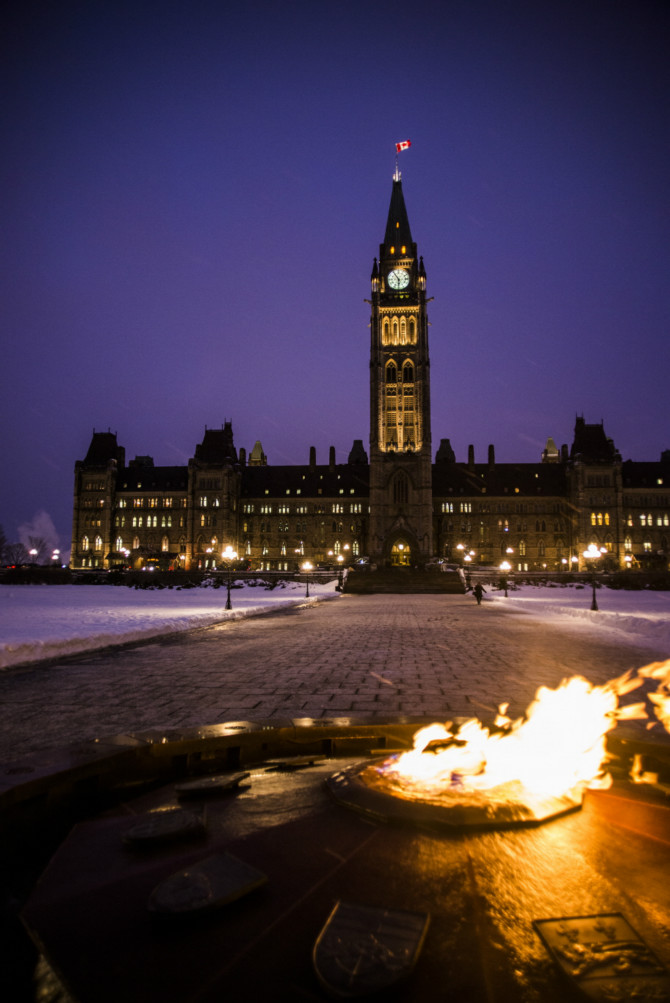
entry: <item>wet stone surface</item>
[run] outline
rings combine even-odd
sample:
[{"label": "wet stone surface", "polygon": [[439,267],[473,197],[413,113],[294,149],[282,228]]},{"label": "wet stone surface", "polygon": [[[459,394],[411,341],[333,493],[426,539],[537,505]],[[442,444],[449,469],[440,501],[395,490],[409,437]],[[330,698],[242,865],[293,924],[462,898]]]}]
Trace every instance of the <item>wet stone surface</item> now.
[{"label": "wet stone surface", "polygon": [[668,652],[622,643],[622,635],[549,627],[522,613],[508,613],[486,603],[478,607],[469,596],[422,595],[353,596],[289,612],[229,623],[146,643],[0,673],[0,763],[14,762],[29,753],[125,732],[197,726],[228,721],[353,716],[369,718],[407,715],[442,721],[457,716],[492,718],[499,703],[509,700],[511,716],[522,714],[540,685],[556,686],[564,677],[581,673],[595,685],[656,658],[666,658]]}]

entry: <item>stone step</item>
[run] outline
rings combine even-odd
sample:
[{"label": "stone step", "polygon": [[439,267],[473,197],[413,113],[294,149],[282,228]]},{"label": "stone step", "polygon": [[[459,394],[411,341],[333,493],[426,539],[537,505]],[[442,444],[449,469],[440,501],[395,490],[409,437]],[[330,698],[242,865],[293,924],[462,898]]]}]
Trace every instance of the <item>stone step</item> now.
[{"label": "stone step", "polygon": [[391,569],[385,568],[380,570],[349,571],[345,582],[343,592],[351,594],[434,594],[438,593],[449,594],[465,594],[465,587],[457,571],[420,571],[404,568]]}]

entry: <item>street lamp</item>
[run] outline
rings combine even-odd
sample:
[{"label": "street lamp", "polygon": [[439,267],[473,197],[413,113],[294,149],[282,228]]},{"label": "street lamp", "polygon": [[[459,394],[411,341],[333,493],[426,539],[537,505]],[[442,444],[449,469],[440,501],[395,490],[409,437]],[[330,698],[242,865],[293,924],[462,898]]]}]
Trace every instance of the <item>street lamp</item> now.
[{"label": "street lamp", "polygon": [[337,560],[339,569],[338,578],[338,587],[341,592],[343,585],[343,566],[344,558],[341,554],[337,556]]},{"label": "street lamp", "polygon": [[313,565],[309,561],[305,561],[302,565],[302,569],[306,576],[306,590],[305,597],[309,599],[309,572],[313,569]]},{"label": "street lamp", "polygon": [[227,593],[226,610],[232,610],[231,597],[231,575],[232,565],[238,558],[237,552],[229,545],[227,545],[221,556],[227,567]]},{"label": "street lamp", "polygon": [[38,554],[38,550],[34,548],[32,548],[29,552],[29,554],[32,558],[32,563],[35,564],[36,562],[36,558]]},{"label": "street lamp", "polygon": [[588,548],[584,551],[582,555],[587,562],[591,564],[591,571],[592,577],[591,581],[592,587],[592,598],[591,611],[598,611],[598,606],[596,596],[596,560],[600,559],[605,552],[606,554],[606,548],[598,548],[595,544],[591,543]]},{"label": "street lamp", "polygon": [[510,571],[512,566],[509,561],[505,560],[499,566],[500,570],[503,574],[502,582],[504,590],[504,595],[507,599],[508,595],[508,581],[507,576]]}]

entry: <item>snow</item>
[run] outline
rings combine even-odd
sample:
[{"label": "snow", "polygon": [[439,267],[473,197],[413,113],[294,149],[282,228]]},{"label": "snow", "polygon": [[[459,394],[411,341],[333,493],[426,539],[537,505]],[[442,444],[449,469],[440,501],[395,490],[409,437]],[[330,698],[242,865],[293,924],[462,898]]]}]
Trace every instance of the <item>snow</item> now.
[{"label": "snow", "polygon": [[[209,625],[277,609],[339,597],[335,581],[325,584],[310,583],[310,599],[305,598],[305,584],[290,582],[271,590],[249,584],[232,590],[232,611],[225,611],[226,588],[205,587],[186,589],[138,589],[108,585],[0,585],[0,669]],[[591,611],[591,587],[524,586],[510,591],[507,599],[502,592],[488,588],[484,601],[509,612],[527,614],[537,621],[551,622],[571,631],[617,631],[623,643],[667,648],[670,657],[670,592],[632,591],[597,589],[598,611]]]},{"label": "snow", "polygon": [[109,585],[32,585],[0,586],[0,668],[101,648],[210,625],[282,608],[287,608],[338,596],[336,581],[326,584],[310,583],[308,600],[304,583],[288,582],[271,590],[249,584],[231,590],[232,611],[226,611],[226,588],[200,587],[185,589],[140,589]]},{"label": "snow", "polygon": [[592,587],[573,585],[562,586],[522,586],[509,590],[507,599],[502,591],[489,590],[484,600],[493,601],[497,608],[526,613],[543,622],[550,622],[563,628],[581,631],[619,633],[622,643],[628,642],[632,644],[666,648],[670,657],[670,591],[633,591],[600,587],[596,589],[597,611],[591,609]]}]

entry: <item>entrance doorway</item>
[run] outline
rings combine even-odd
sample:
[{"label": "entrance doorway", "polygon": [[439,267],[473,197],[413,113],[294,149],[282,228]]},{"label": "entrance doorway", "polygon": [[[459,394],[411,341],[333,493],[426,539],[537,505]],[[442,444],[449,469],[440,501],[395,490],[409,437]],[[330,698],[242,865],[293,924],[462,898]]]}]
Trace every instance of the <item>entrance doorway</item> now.
[{"label": "entrance doorway", "polygon": [[411,549],[408,543],[403,540],[399,540],[392,546],[390,557],[390,562],[392,566],[409,566],[411,563]]}]

